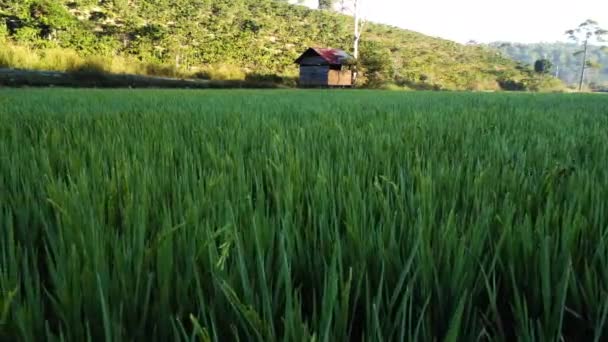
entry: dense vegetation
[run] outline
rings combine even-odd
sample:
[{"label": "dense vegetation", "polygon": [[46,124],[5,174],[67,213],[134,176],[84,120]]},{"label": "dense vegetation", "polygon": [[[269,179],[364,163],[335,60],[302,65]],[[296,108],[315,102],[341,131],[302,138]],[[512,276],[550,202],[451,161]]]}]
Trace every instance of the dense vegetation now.
[{"label": "dense vegetation", "polygon": [[599,341],[608,338],[608,111],[608,97],[600,95],[489,94],[357,91],[158,91],[0,90],[0,340],[120,341],[227,340],[255,341],[440,341],[515,341]]},{"label": "dense vegetation", "polygon": [[[307,46],[329,46],[351,49],[353,18],[330,11],[311,9],[279,1],[263,0],[147,0],[138,1],[116,0],[5,0],[0,3],[0,43],[5,45],[0,54],[0,66],[62,70],[99,69],[110,72],[126,72],[159,75],[192,75],[215,79],[256,79],[276,80],[281,77],[287,82],[298,74],[293,61]],[[369,86],[377,86],[389,83],[420,89],[534,89],[555,84],[541,85],[527,68],[516,68],[515,63],[484,47],[463,45],[388,26],[369,23],[363,35],[361,64]]]},{"label": "dense vegetation", "polygon": [[[507,56],[521,62],[531,65],[537,60],[545,58],[551,61],[554,67],[552,73],[557,74],[559,78],[568,84],[574,85],[578,83],[580,75],[582,57],[580,55],[576,56],[574,53],[581,50],[581,46],[571,43],[550,43],[522,44],[498,42],[490,44],[491,47],[497,48]],[[590,48],[588,53],[591,63],[594,67],[590,68],[586,73],[585,83],[593,87],[603,87],[608,88],[608,49],[596,46]]]}]

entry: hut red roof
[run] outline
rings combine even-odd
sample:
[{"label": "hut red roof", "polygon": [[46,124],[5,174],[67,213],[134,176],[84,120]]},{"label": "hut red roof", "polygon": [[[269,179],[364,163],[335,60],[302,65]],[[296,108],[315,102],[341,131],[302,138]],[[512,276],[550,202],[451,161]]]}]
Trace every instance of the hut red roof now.
[{"label": "hut red roof", "polygon": [[348,53],[343,50],[339,49],[329,48],[325,48],[311,47],[294,62],[299,63],[303,60],[302,59],[308,56],[313,53],[321,57],[330,64],[335,65],[343,64],[346,60],[352,58]]}]

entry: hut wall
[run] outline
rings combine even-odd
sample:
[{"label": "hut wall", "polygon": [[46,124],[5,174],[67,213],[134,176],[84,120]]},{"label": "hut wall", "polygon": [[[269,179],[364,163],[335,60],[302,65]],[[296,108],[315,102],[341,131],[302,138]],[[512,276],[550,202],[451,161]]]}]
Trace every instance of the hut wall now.
[{"label": "hut wall", "polygon": [[349,70],[330,70],[328,76],[328,85],[333,86],[352,86],[352,72]]},{"label": "hut wall", "polygon": [[300,86],[327,86],[328,82],[329,66],[309,66],[302,65],[300,68]]}]

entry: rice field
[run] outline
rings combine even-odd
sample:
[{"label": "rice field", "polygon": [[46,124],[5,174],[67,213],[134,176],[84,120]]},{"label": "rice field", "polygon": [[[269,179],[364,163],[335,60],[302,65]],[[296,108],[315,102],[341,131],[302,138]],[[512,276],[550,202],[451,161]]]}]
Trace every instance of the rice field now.
[{"label": "rice field", "polygon": [[0,89],[0,341],[606,341],[608,332],[608,97],[600,95],[433,93],[409,93],[372,91],[140,90]]}]

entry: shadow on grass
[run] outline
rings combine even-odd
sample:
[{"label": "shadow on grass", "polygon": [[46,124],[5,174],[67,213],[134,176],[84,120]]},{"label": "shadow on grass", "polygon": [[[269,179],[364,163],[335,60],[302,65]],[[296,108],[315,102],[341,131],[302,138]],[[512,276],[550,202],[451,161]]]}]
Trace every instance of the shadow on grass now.
[{"label": "shadow on grass", "polygon": [[82,68],[69,72],[39,71],[15,69],[0,69],[0,86],[15,87],[71,87],[94,88],[185,88],[200,89],[223,88],[279,88],[283,86],[268,80],[221,81],[186,79],[146,76],[127,74],[110,74],[91,68]]}]

